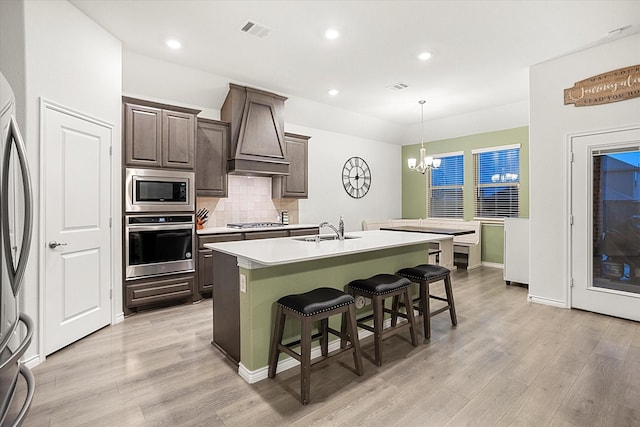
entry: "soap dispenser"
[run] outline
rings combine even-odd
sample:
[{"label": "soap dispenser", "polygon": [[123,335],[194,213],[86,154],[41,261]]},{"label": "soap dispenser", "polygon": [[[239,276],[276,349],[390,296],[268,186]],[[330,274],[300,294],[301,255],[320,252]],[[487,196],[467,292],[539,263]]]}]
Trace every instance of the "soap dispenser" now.
[{"label": "soap dispenser", "polygon": [[340,240],[344,240],[344,224],[343,217],[344,216],[340,215],[339,224],[339,238]]}]

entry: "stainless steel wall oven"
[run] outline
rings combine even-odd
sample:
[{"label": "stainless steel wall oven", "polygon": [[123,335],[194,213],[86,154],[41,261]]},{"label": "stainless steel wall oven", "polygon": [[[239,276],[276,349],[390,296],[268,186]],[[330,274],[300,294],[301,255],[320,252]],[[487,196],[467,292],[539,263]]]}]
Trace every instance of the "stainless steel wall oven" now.
[{"label": "stainless steel wall oven", "polygon": [[129,215],[125,217],[125,276],[127,280],[173,273],[194,272],[194,264],[195,224],[193,214],[177,214],[173,215]]},{"label": "stainless steel wall oven", "polygon": [[125,180],[125,209],[127,213],[156,212],[191,212],[195,210],[195,172],[151,169],[127,168]]}]

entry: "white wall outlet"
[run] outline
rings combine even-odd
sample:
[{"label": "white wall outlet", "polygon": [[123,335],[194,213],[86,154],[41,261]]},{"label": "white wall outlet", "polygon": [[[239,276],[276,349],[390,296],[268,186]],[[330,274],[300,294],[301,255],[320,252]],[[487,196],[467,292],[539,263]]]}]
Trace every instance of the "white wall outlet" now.
[{"label": "white wall outlet", "polygon": [[246,293],[247,289],[246,275],[244,274],[240,274],[240,291],[244,293]]},{"label": "white wall outlet", "polygon": [[371,300],[372,299],[361,296],[357,296],[355,299],[355,304],[357,309],[360,309],[367,305],[371,304]]}]

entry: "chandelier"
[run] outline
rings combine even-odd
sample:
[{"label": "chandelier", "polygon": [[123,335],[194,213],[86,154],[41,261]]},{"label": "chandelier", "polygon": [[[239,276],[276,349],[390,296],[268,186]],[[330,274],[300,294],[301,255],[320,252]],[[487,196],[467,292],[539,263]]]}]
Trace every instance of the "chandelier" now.
[{"label": "chandelier", "polygon": [[435,159],[431,156],[426,156],[426,150],[424,147],[424,108],[425,100],[420,100],[419,103],[421,106],[421,147],[419,151],[419,157],[420,161],[417,165],[417,158],[408,158],[408,167],[410,170],[419,172],[423,174],[427,171],[431,169],[438,169],[441,163],[441,159]]}]

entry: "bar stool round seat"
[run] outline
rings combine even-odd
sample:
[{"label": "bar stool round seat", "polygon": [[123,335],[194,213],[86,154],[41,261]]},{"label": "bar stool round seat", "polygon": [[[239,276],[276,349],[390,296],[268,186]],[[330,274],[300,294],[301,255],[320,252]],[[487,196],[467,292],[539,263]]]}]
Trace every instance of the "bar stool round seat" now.
[{"label": "bar stool round seat", "polygon": [[[346,351],[352,351],[355,368],[355,372],[359,375],[363,374],[362,356],[358,337],[356,324],[355,301],[353,296],[334,288],[320,287],[305,293],[283,296],[277,302],[276,316],[269,355],[268,378],[275,378],[278,360],[280,352],[284,352],[299,361],[301,366],[301,404],[307,404],[310,399],[311,342],[319,339],[323,360],[329,357],[328,350],[328,334],[330,333],[339,337],[341,341],[341,348],[339,352]],[[300,320],[301,338],[287,344],[282,343],[286,317],[291,317]],[[342,314],[342,321],[341,332],[328,327],[328,318],[337,314]],[[319,321],[318,333],[312,335],[312,326],[315,321]],[[348,348],[344,345],[347,341],[351,344]],[[292,349],[299,346],[299,353]]]},{"label": "bar stool round seat", "polygon": [[[378,274],[366,279],[358,279],[350,282],[346,288],[351,295],[366,297],[372,299],[373,313],[357,319],[357,326],[374,333],[374,355],[373,362],[380,367],[382,363],[382,342],[383,338],[393,332],[399,327],[406,326],[405,324],[399,325],[395,324],[391,327],[383,330],[384,318],[384,313],[391,313],[394,318],[401,317],[407,319],[410,330],[411,345],[417,346],[417,337],[413,310],[406,310],[406,313],[401,313],[397,307],[390,309],[384,308],[384,299],[392,297],[396,298],[403,297],[405,301],[405,307],[411,307],[412,301],[409,292],[410,280],[394,274]],[[369,326],[366,322],[373,319],[373,326]]]},{"label": "bar stool round seat", "polygon": [[[429,264],[422,264],[417,266],[398,270],[396,274],[420,285],[419,296],[412,302],[419,302],[418,306],[413,307],[422,314],[424,334],[425,339],[430,339],[431,334],[430,327],[430,318],[445,311],[449,311],[452,325],[457,326],[457,319],[450,277],[450,270],[439,265]],[[430,284],[443,279],[446,298],[430,294]],[[434,299],[446,302],[445,306],[433,311],[430,308],[430,299]],[[392,319],[392,325],[395,320]]]}]

